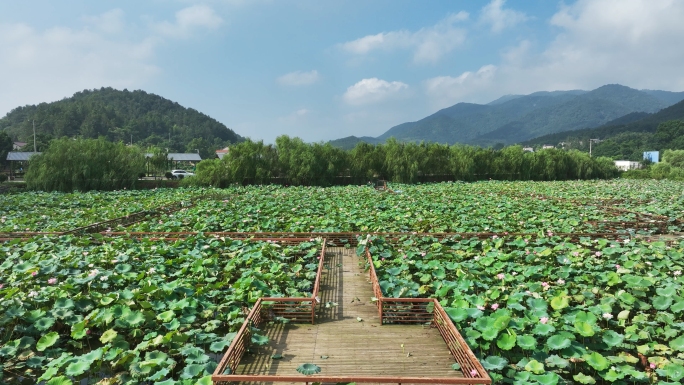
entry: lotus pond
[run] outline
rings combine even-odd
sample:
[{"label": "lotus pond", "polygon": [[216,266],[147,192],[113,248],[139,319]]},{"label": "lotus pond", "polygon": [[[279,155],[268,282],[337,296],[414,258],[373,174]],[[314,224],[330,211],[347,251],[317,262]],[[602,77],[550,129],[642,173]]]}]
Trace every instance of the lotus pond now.
[{"label": "lotus pond", "polygon": [[[367,232],[405,231],[406,236],[397,241],[371,237],[370,249],[386,296],[436,297],[441,302],[497,384],[679,384],[684,375],[684,296],[681,273],[684,268],[684,245],[673,235],[683,227],[679,218],[684,212],[683,183],[668,181],[613,181],[593,182],[489,182],[391,186],[395,194],[378,192],[365,186],[323,188],[258,186],[222,189],[168,189],[77,194],[19,193],[0,195],[0,231],[61,231],[208,194],[212,199],[199,199],[193,207],[112,231],[248,231],[357,232],[363,242]],[[44,237],[0,243],[0,383],[66,385],[80,383],[186,385],[210,383],[209,374],[244,320],[244,311],[260,296],[308,296],[314,281],[320,238],[295,246],[207,237],[200,234],[181,241],[134,240],[125,237],[74,236]],[[413,232],[496,232],[485,239],[451,237],[442,240]],[[610,232],[618,236],[573,238],[558,234]],[[253,343],[264,343],[264,337],[255,334]]]}]

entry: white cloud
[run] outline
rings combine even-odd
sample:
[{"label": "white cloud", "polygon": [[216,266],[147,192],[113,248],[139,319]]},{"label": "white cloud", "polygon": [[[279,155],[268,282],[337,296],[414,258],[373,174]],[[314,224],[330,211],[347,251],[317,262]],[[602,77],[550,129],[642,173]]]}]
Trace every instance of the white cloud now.
[{"label": "white cloud", "polygon": [[83,20],[98,29],[106,33],[111,34],[122,32],[125,26],[124,17],[124,12],[120,9],[113,9],[100,15],[90,16],[84,16]]},{"label": "white cloud", "polygon": [[302,108],[297,110],[286,116],[282,117],[278,119],[280,122],[291,123],[295,123],[300,122],[305,119],[309,116],[311,112],[308,108]]},{"label": "white cloud", "polygon": [[366,78],[347,88],[347,90],[343,96],[344,101],[351,105],[359,105],[375,103],[397,96],[404,90],[408,88],[407,84],[401,82],[395,81],[390,82],[376,78]]},{"label": "white cloud", "polygon": [[518,24],[528,20],[528,16],[523,12],[516,11],[511,9],[503,9],[506,0],[493,0],[483,8],[480,18],[480,22],[488,24],[491,24],[491,31],[497,33],[507,28],[513,27]]},{"label": "white cloud", "polygon": [[299,86],[310,85],[318,81],[320,77],[318,71],[314,70],[308,72],[298,71],[292,72],[281,76],[276,80],[279,84],[287,86]]},{"label": "white cloud", "polygon": [[457,28],[456,24],[465,20],[469,17],[468,13],[462,11],[456,14],[452,14],[435,25],[430,27],[423,28],[415,32],[404,30],[384,32],[373,35],[368,35],[358,39],[341,44],[340,48],[344,51],[357,55],[365,55],[377,50],[390,51],[401,49],[413,51],[413,60],[417,63],[435,63],[443,56],[464,43],[466,36],[466,31],[462,28]]},{"label": "white cloud", "polygon": [[175,22],[165,21],[153,24],[153,28],[159,33],[165,36],[186,38],[199,29],[214,29],[218,27],[223,23],[223,19],[210,7],[206,5],[194,5],[175,12]]},{"label": "white cloud", "polygon": [[481,67],[477,72],[465,72],[456,77],[446,76],[441,76],[428,79],[423,83],[426,92],[433,100],[437,101],[436,106],[440,108],[451,105],[467,96],[475,90],[477,91],[484,87],[490,87],[497,71],[497,67],[493,65],[488,65]]},{"label": "white cloud", "polygon": [[83,26],[70,28],[60,26],[46,29],[38,29],[24,23],[0,23],[0,111],[0,115],[19,105],[58,100],[79,91],[101,87],[128,88],[141,88],[150,82],[162,70],[156,62],[156,51],[161,42],[170,39],[159,36],[160,31],[171,37],[185,37],[198,28],[214,28],[222,22],[207,6],[192,6],[177,12],[175,22],[155,25],[148,29],[131,35],[130,30],[137,28],[126,23],[124,12],[117,8],[99,15],[82,17]]},{"label": "white cloud", "polygon": [[673,0],[580,0],[570,6],[563,6],[550,20],[550,24],[560,30],[556,37],[545,47],[538,47],[532,42],[525,40],[501,52],[501,62],[496,65],[496,71],[486,76],[468,72],[456,77],[444,76],[424,81],[424,88],[434,107],[440,108],[462,101],[482,102],[495,99],[504,94],[524,94],[542,90],[592,89],[606,84],[617,83],[640,89],[644,88],[680,91],[684,89],[684,74],[681,70],[681,65],[684,61],[684,50],[679,49],[684,31],[684,2]]}]

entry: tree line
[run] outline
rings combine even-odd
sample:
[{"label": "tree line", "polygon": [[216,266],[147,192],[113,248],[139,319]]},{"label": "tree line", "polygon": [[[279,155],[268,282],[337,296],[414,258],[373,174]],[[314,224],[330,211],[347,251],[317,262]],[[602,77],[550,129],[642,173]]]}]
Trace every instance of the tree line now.
[{"label": "tree line", "polygon": [[511,146],[498,150],[462,145],[448,145],[433,143],[404,143],[391,138],[386,143],[376,145],[360,142],[350,151],[343,150],[328,144],[317,143],[309,144],[298,138],[279,136],[274,145],[248,139],[230,147],[230,151],[222,159],[204,160],[198,164],[195,177],[183,182],[189,184],[223,187],[233,184],[269,184],[310,185],[323,186],[366,183],[375,179],[383,179],[400,183],[410,183],[455,180],[470,181],[491,179],[500,180],[539,180],[603,179],[616,177],[618,172],[610,158],[592,158],[585,152],[548,149],[532,152],[525,151],[519,146]]}]

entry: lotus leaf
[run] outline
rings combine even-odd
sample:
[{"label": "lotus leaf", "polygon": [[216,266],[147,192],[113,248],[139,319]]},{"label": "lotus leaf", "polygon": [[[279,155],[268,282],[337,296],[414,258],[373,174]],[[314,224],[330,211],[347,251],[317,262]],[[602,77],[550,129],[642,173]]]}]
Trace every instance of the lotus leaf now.
[{"label": "lotus leaf", "polygon": [[321,368],[314,364],[309,363],[305,363],[298,366],[296,369],[299,373],[306,375],[311,375],[315,374],[320,373],[321,369]]},{"label": "lotus leaf", "polygon": [[508,362],[506,359],[498,356],[490,356],[485,359],[481,361],[481,362],[483,366],[486,370],[500,370],[504,369]]},{"label": "lotus leaf", "polygon": [[43,351],[47,348],[55,344],[59,338],[59,334],[58,333],[53,331],[44,335],[39,339],[37,343],[36,348],[38,351]]}]

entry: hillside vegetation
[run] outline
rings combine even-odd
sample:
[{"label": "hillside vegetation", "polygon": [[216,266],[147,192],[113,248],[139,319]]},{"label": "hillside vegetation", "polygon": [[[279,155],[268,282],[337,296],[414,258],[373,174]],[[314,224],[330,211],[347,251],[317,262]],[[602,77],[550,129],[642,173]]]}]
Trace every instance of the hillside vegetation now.
[{"label": "hillside vegetation", "polygon": [[381,143],[393,136],[399,141],[434,142],[451,144],[460,143],[487,146],[499,144],[512,144],[549,134],[600,126],[631,113],[654,113],[684,99],[684,93],[663,91],[637,90],[620,85],[604,85],[592,91],[573,90],[569,91],[539,92],[528,95],[507,95],[485,105],[469,103],[460,103],[444,109],[418,121],[404,123],[391,128],[377,138],[362,138],[350,137],[332,141],[332,145],[348,149],[360,141],[368,143]]},{"label": "hillside vegetation", "polygon": [[31,142],[33,138],[33,121],[35,120],[39,151],[45,150],[50,139],[63,137],[78,138],[93,138],[104,137],[110,141],[132,142],[142,147],[155,146],[168,149],[172,152],[195,152],[196,148],[205,157],[211,155],[214,150],[239,141],[241,137],[220,122],[204,114],[157,95],[141,91],[116,90],[111,88],[102,88],[98,90],[86,90],[59,101],[15,108],[0,120],[0,131],[6,132],[13,140]]}]

